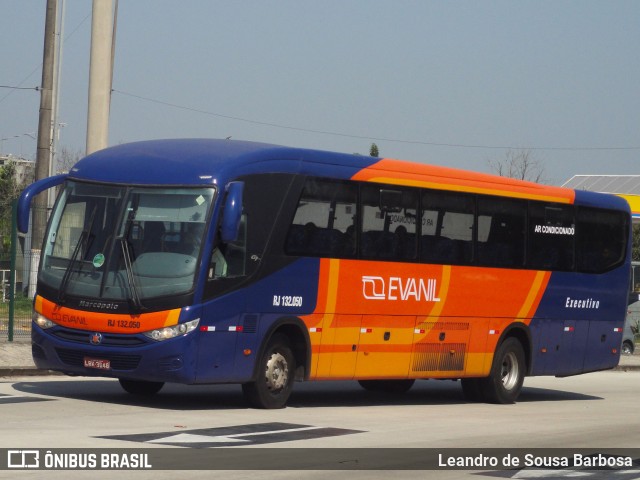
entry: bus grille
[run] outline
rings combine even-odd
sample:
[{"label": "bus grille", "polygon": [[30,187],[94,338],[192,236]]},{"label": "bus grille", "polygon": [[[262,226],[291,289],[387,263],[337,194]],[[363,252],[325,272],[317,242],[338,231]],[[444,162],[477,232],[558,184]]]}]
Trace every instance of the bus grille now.
[{"label": "bus grille", "polygon": [[84,357],[90,357],[104,359],[110,361],[111,367],[114,370],[132,370],[138,367],[141,357],[138,355],[104,354],[96,354],[95,352],[76,350],[57,348],[56,352],[61,361],[68,366],[81,367],[84,365]]},{"label": "bus grille", "polygon": [[[101,345],[116,346],[137,346],[147,342],[136,336],[128,335],[113,335],[103,334]],[[88,331],[70,330],[58,330],[53,333],[54,336],[67,341],[86,344],[90,343],[90,337],[92,332]]]},{"label": "bus grille", "polygon": [[245,315],[243,323],[243,333],[256,333],[257,329],[258,317],[258,315],[252,314],[248,314],[250,315]]},{"label": "bus grille", "polygon": [[462,371],[464,368],[464,362],[466,350],[466,344],[462,343],[427,343],[415,345],[414,359],[412,367],[413,371]]},{"label": "bus grille", "polygon": [[45,359],[46,355],[44,351],[39,345],[33,344],[32,345],[32,356],[35,358]]}]

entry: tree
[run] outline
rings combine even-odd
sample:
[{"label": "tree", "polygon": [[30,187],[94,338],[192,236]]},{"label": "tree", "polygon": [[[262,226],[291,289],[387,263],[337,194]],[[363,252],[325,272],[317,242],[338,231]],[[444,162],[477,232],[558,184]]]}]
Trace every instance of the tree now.
[{"label": "tree", "polygon": [[538,183],[546,183],[544,165],[540,160],[536,159],[534,154],[530,149],[514,150],[508,149],[504,158],[500,160],[487,160],[488,164],[492,171],[498,175],[523,180],[532,181]]},{"label": "tree", "polygon": [[378,157],[379,155],[379,150],[377,145],[375,144],[377,143],[372,143],[370,147],[370,156],[374,157]]},{"label": "tree", "polygon": [[11,241],[12,203],[17,198],[25,185],[17,181],[17,174],[16,163],[9,161],[0,167],[0,236],[1,240],[0,245],[0,253],[4,253],[10,251]]},{"label": "tree", "polygon": [[72,150],[66,147],[62,147],[59,154],[56,155],[56,169],[57,173],[64,173],[69,172],[71,168],[75,165],[79,159],[83,157],[83,154],[81,150]]}]

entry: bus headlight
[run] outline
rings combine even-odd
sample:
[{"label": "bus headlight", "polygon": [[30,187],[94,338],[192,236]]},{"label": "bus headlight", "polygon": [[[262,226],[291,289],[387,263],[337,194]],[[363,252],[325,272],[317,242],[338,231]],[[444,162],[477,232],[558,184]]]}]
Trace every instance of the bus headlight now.
[{"label": "bus headlight", "polygon": [[32,316],[32,320],[41,328],[44,329],[48,329],[53,327],[57,325],[55,323],[44,316],[36,312],[34,312]]},{"label": "bus headlight", "polygon": [[161,341],[186,335],[197,328],[200,319],[196,319],[191,321],[175,325],[176,326],[166,327],[146,332],[144,332],[144,335],[156,341]]}]

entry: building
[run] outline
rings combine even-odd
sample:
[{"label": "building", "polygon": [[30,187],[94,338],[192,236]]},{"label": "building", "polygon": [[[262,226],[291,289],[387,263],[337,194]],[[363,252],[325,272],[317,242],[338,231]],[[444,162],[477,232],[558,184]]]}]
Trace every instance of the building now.
[{"label": "building", "polygon": [[0,168],[1,168],[11,163],[15,165],[16,175],[15,181],[19,185],[25,185],[33,182],[35,174],[35,162],[30,160],[29,160],[9,154],[4,154],[0,153]]},{"label": "building", "polygon": [[640,175],[576,175],[563,184],[564,187],[580,190],[584,190],[602,193],[608,193],[617,195],[626,199],[631,207],[634,225],[640,223]]}]

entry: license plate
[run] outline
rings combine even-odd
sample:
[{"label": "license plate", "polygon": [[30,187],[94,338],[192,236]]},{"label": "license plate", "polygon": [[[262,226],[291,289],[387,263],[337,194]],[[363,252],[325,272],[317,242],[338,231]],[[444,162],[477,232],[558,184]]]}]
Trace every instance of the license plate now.
[{"label": "license plate", "polygon": [[103,359],[99,359],[84,357],[84,368],[90,368],[102,370],[110,370],[110,360]]}]

